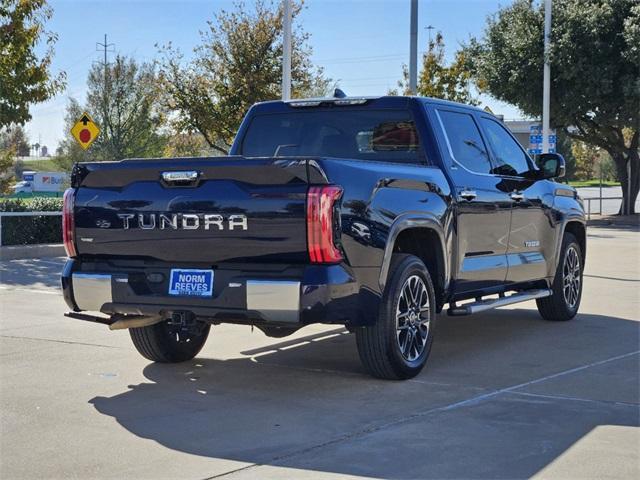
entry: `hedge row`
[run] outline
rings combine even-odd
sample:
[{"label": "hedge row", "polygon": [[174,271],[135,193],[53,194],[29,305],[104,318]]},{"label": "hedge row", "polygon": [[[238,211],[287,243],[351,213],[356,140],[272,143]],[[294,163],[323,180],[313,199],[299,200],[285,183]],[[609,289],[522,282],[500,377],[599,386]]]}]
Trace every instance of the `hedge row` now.
[{"label": "hedge row", "polygon": [[[58,216],[35,216],[31,217],[2,217],[2,245],[17,245],[47,243],[62,243],[62,218]],[[0,202],[0,212],[48,211],[62,211],[62,198],[42,198],[22,199],[2,198]]]}]

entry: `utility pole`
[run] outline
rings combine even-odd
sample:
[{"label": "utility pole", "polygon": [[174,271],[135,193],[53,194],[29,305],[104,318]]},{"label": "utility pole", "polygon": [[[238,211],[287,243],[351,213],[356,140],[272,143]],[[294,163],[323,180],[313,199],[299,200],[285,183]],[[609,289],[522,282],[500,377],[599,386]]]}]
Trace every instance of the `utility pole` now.
[{"label": "utility pole", "polygon": [[411,95],[416,95],[417,89],[417,48],[418,26],[418,0],[411,0],[410,27],[410,53],[409,76],[409,89]]},{"label": "utility pole", "polygon": [[[96,51],[103,51],[103,62],[93,62],[103,66],[104,78],[102,106],[102,116],[103,128],[107,129],[108,109],[108,68],[109,64],[108,59],[108,53],[113,53],[115,50],[115,44],[107,42],[107,34],[104,34],[104,43],[96,42]],[[88,160],[88,150],[84,150],[83,155],[84,162]],[[93,113],[97,114],[98,112]]]},{"label": "utility pole", "polygon": [[291,65],[292,43],[292,21],[291,0],[283,0],[283,55],[282,88],[282,100],[286,101],[291,99]]},{"label": "utility pole", "polygon": [[103,87],[104,97],[103,99],[104,103],[105,113],[106,115],[107,95],[108,69],[108,53],[113,53],[114,51],[115,44],[107,42],[107,34],[104,35],[104,43],[96,42],[96,50],[98,51],[103,50],[104,58],[103,62],[97,62],[103,66],[104,76],[104,89]]},{"label": "utility pole", "polygon": [[545,0],[544,23],[544,60],[543,83],[543,104],[542,113],[543,129],[542,127],[543,140],[542,153],[549,153],[550,117],[550,46],[551,24],[551,18],[552,0]]},{"label": "utility pole", "polygon": [[107,66],[108,68],[108,59],[107,57],[108,53],[113,53],[115,44],[107,42],[107,33],[104,36],[104,43],[96,42],[96,50],[98,51],[102,50],[104,54],[104,59],[101,63],[104,69],[105,87],[106,92],[106,86],[108,75]]}]

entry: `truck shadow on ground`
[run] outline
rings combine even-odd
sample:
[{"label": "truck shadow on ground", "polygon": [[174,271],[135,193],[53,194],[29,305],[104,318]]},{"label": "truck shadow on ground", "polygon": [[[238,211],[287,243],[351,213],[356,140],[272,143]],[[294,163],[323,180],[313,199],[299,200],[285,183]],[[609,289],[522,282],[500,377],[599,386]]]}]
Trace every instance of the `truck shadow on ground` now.
[{"label": "truck shadow on ground", "polygon": [[4,260],[0,262],[0,284],[11,287],[48,288],[60,288],[60,274],[64,265],[64,258],[59,257],[57,258],[34,259]]},{"label": "truck shadow on ground", "polygon": [[403,382],[380,381],[366,376],[358,360],[353,336],[337,332],[271,344],[269,348],[243,352],[245,357],[225,361],[203,358],[179,365],[149,364],[143,371],[149,382],[130,386],[128,391],[109,398],[97,397],[90,401],[99,412],[112,417],[129,432],[175,450],[201,456],[228,459],[257,464],[384,478],[518,478],[531,476],[555,460],[577,441],[601,425],[638,425],[638,355],[535,383],[532,387],[499,393],[502,389],[638,350],[638,323],[608,316],[582,315],[573,323],[542,322],[534,310],[514,309],[471,317],[441,318],[429,366],[415,380]]}]

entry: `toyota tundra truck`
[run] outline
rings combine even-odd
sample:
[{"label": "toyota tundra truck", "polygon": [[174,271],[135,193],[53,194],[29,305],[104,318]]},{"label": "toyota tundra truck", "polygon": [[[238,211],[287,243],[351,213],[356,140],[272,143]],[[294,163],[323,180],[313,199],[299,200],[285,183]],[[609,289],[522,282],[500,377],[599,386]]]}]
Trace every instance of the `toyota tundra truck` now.
[{"label": "toyota tundra truck", "polygon": [[243,120],[228,157],[133,159],[114,162],[78,163],[73,170],[70,189],[64,194],[63,235],[68,258],[60,280],[70,318],[107,324],[112,329],[128,329],[135,348],[147,359],[157,362],[182,362],[194,358],[203,347],[212,325],[227,323],[255,326],[270,337],[283,337],[313,323],[344,325],[356,338],[357,349],[366,372],[384,379],[408,379],[419,373],[428,360],[441,310],[458,317],[534,299],[545,320],[566,321],[576,316],[581,298],[586,247],[584,207],[575,190],[554,180],[564,175],[564,159],[557,153],[542,154],[534,162],[499,119],[484,111],[456,103],[427,98],[394,96],[358,98],[339,95],[330,98],[265,102],[254,105]]}]

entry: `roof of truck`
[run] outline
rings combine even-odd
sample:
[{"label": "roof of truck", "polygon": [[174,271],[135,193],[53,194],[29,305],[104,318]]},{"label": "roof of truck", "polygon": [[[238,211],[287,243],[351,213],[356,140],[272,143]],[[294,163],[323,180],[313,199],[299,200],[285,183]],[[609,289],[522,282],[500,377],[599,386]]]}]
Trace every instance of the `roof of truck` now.
[{"label": "roof of truck", "polygon": [[253,106],[258,108],[262,111],[276,111],[281,110],[277,107],[289,106],[298,107],[310,107],[321,106],[322,104],[347,105],[356,105],[359,103],[375,103],[377,107],[386,108],[404,108],[409,100],[414,99],[430,104],[460,107],[486,113],[488,113],[474,106],[446,100],[429,97],[413,96],[399,96],[387,95],[385,96],[348,96],[340,98],[332,97],[319,97],[287,100],[289,101],[274,100],[257,103]]}]

